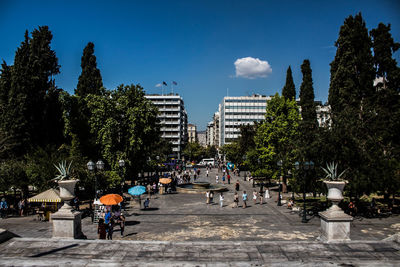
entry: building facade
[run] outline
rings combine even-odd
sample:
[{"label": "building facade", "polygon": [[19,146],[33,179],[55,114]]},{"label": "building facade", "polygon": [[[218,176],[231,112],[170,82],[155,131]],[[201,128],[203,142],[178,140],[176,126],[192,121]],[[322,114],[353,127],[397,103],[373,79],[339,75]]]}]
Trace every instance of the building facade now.
[{"label": "building facade", "polygon": [[158,108],[159,112],[158,117],[160,121],[161,137],[166,140],[172,143],[173,148],[173,152],[177,158],[181,159],[181,153],[185,144],[187,143],[187,114],[184,106],[184,102],[182,97],[177,94],[169,94],[167,95],[146,95],[145,97],[149,100]]},{"label": "building facade", "polygon": [[214,121],[212,121],[207,124],[206,135],[206,146],[213,146],[214,144]]},{"label": "building facade", "polygon": [[197,134],[197,138],[198,142],[202,147],[206,147],[207,146],[206,139],[206,131],[198,131]]},{"label": "building facade", "polygon": [[197,138],[197,129],[196,125],[193,124],[189,124],[187,125],[188,129],[188,141],[189,143],[193,143],[198,141]]},{"label": "building facade", "polygon": [[271,99],[271,97],[262,95],[253,95],[251,96],[229,97],[224,97],[219,107],[219,137],[218,144],[220,147],[226,144],[229,144],[238,139],[240,135],[240,126],[243,125],[252,124],[255,122],[263,121],[265,117],[267,101]]}]

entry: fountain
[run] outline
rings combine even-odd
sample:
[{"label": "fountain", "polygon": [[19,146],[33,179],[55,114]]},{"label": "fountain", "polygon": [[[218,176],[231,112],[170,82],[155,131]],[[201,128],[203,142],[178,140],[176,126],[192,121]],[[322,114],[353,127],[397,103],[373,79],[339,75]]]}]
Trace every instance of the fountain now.
[{"label": "fountain", "polygon": [[184,193],[204,193],[207,191],[219,192],[228,191],[228,190],[225,186],[212,184],[206,181],[196,181],[196,182],[184,184],[181,184],[177,186],[177,192]]}]

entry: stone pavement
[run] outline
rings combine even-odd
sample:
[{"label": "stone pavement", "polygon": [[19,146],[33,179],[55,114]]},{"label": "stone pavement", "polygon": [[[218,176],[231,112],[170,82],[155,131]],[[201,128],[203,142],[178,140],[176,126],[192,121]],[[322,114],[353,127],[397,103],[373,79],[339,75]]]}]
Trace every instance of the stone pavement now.
[{"label": "stone pavement", "polygon": [[257,241],[181,242],[139,241],[74,240],[27,238],[14,238],[0,245],[0,266],[145,266],[294,266],[400,266],[400,245],[395,242],[372,241],[366,242],[327,243],[303,241]]},{"label": "stone pavement", "polygon": [[[97,225],[91,223],[90,218],[82,219],[82,230],[89,240],[59,240],[51,239],[52,223],[39,221],[32,216],[8,218],[0,221],[0,227],[18,235],[23,238],[14,238],[0,245],[0,266],[25,266],[36,265],[45,266],[62,265],[97,266],[101,265],[124,266],[145,264],[182,266],[186,264],[211,265],[228,263],[235,266],[246,265],[287,265],[334,266],[342,264],[349,264],[370,266],[377,265],[382,261],[385,266],[400,266],[398,243],[380,241],[400,231],[400,221],[398,215],[383,219],[371,219],[355,220],[351,227],[352,242],[340,244],[326,244],[315,241],[319,235],[320,219],[313,216],[308,223],[301,223],[301,217],[282,206],[276,206],[277,191],[272,191],[272,198],[262,205],[258,204],[254,205],[250,199],[248,209],[232,208],[234,183],[238,178],[242,188],[251,196],[253,190],[251,182],[244,182],[242,177],[234,177],[232,185],[227,185],[229,191],[224,193],[225,199],[224,207],[220,208],[218,204],[206,205],[204,194],[173,194],[152,196],[149,210],[141,210],[136,201],[131,201],[126,214],[126,226],[124,236],[120,235],[119,228],[115,226],[114,241],[97,240]],[[201,180],[215,181],[215,169],[208,178],[202,176]],[[220,196],[216,194],[214,199],[216,203]]]}]

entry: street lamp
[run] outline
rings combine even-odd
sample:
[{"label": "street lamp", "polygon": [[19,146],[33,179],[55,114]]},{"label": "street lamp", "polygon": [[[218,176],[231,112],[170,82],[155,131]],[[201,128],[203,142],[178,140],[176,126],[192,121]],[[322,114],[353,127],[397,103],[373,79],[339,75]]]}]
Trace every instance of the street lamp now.
[{"label": "street lamp", "polygon": [[278,199],[277,206],[282,206],[281,201],[281,179],[282,171],[283,161],[281,160],[280,159],[277,163],[278,167],[279,165],[280,171],[278,185]]},{"label": "street lamp", "polygon": [[118,162],[120,169],[120,176],[123,180],[121,184],[121,196],[123,193],[125,182],[125,175],[123,173],[123,169],[125,165],[125,161],[122,159],[121,158]]},{"label": "street lamp", "polygon": [[[104,163],[100,160],[95,164],[94,162],[90,160],[87,164],[87,167],[90,172],[94,172],[96,168],[101,171],[102,170],[104,169]],[[99,198],[98,197],[97,186],[97,176],[95,172],[95,199]]]},{"label": "street lamp", "polygon": [[[303,184],[303,208],[302,223],[307,223],[306,210],[306,193],[305,189],[306,185],[306,175],[304,175]],[[311,161],[307,161],[302,164],[301,164],[298,162],[295,163],[295,166],[296,170],[304,169],[307,173],[308,170],[312,170],[314,167],[314,163]]]}]

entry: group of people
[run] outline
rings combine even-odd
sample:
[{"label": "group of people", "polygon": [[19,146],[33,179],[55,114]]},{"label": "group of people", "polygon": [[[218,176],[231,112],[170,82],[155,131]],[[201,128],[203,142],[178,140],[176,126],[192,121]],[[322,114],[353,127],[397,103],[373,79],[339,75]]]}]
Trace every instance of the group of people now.
[{"label": "group of people", "polygon": [[125,218],[121,211],[120,207],[118,206],[111,206],[116,208],[112,209],[111,207],[107,207],[105,212],[104,217],[100,218],[98,224],[98,233],[99,239],[105,239],[112,240],[113,233],[115,224],[120,226],[120,230],[121,236],[123,236],[125,225]]},{"label": "group of people", "polygon": [[[256,190],[253,191],[253,200],[254,204],[257,204],[257,199],[259,199],[260,206],[262,203],[263,205],[264,197],[266,198],[264,199],[268,199],[271,197],[269,191],[269,189],[267,188],[264,195],[264,191],[260,191],[258,194]],[[239,195],[238,191],[240,191],[240,184],[238,180],[235,185],[235,190],[233,204],[232,208],[236,207],[237,209],[239,206]],[[213,202],[214,196],[214,192],[210,190],[206,192],[206,204],[212,204]],[[248,198],[247,192],[244,190],[242,194],[242,200],[243,204],[242,206],[243,208],[247,208],[247,204]],[[225,200],[224,196],[222,192],[220,192],[219,199],[221,209],[224,205],[224,200]]]}]

